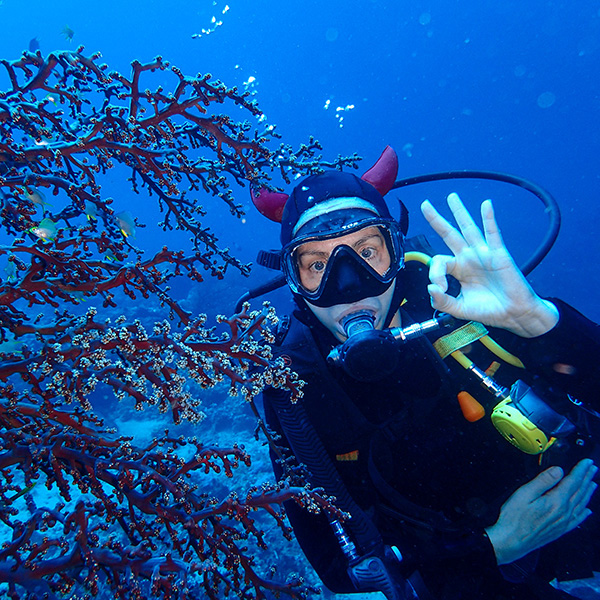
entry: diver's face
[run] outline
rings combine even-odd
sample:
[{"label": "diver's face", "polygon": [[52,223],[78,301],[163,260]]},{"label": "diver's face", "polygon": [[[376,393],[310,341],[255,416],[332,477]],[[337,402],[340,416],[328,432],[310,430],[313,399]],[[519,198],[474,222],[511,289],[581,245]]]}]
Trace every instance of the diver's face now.
[{"label": "diver's face", "polygon": [[[341,245],[349,246],[366,262],[381,275],[385,274],[390,267],[391,259],[384,239],[377,227],[370,227],[333,239],[308,242],[299,247],[296,254],[299,277],[303,287],[308,290],[316,290],[319,286],[328,261],[335,248]],[[328,307],[319,307],[311,304],[307,299],[306,303],[317,318],[338,340],[343,341],[347,338],[340,322],[347,316],[358,311],[367,311],[372,313],[375,319],[374,326],[378,329],[383,328],[386,317],[389,311],[395,287],[394,280],[385,292],[378,296],[366,298],[350,304],[340,304]],[[397,314],[392,323],[396,327]]]},{"label": "diver's face", "polygon": [[296,250],[296,260],[299,278],[302,285],[307,291],[315,291],[319,287],[329,259],[335,248],[341,245],[345,245],[351,248],[380,275],[384,275],[390,267],[390,256],[384,239],[378,228],[373,226],[340,237],[324,240],[312,241],[302,245]]}]

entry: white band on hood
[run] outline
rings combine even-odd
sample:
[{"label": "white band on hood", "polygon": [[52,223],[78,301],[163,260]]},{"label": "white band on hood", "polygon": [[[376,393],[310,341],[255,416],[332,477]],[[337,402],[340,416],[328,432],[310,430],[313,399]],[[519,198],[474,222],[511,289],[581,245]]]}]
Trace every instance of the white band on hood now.
[{"label": "white band on hood", "polygon": [[310,221],[324,214],[340,210],[355,209],[362,209],[370,211],[379,216],[379,213],[371,203],[363,199],[356,197],[342,197],[340,198],[332,198],[314,205],[303,213],[294,227],[292,233],[292,237],[305,225]]}]

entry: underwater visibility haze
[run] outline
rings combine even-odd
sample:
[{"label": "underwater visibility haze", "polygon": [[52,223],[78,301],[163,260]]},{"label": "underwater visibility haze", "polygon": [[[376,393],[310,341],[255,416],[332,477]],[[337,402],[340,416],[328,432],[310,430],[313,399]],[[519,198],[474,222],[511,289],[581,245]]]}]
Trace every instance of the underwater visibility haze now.
[{"label": "underwater visibility haze", "polygon": [[[289,193],[295,179],[323,168],[368,169],[388,144],[399,154],[399,177],[468,169],[509,173],[535,182],[557,198],[563,223],[556,245],[529,278],[539,295],[562,298],[598,322],[600,150],[600,2],[535,0],[482,3],[474,0],[362,1],[185,0],[85,3],[0,0],[0,189],[2,203],[0,237],[0,430],[0,596],[10,598],[78,598],[88,594],[109,598],[160,598],[310,596],[320,582],[301,558],[282,515],[281,502],[292,498],[312,510],[337,511],[330,497],[302,486],[302,475],[284,485],[274,484],[254,398],[266,384],[301,388],[290,370],[268,359],[275,313],[259,299],[234,317],[236,300],[248,289],[269,280],[274,273],[254,264],[258,250],[278,247],[279,227],[256,212],[249,191],[264,186]],[[491,197],[508,247],[520,265],[536,250],[549,226],[545,206],[531,193],[503,182],[463,179],[417,185],[390,192],[388,202],[400,197],[410,211],[410,235],[426,234],[436,250],[444,251],[420,214],[419,206],[426,197],[446,215],[445,196],[456,190],[476,215],[481,201]],[[286,291],[268,296],[280,316],[291,308]]]}]

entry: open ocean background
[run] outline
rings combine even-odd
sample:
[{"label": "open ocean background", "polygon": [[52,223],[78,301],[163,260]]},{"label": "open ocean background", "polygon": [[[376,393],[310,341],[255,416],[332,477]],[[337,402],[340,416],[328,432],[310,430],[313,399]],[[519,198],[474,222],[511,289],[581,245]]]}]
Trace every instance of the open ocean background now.
[{"label": "open ocean background", "polygon": [[[502,171],[529,179],[549,190],[561,205],[563,224],[559,240],[545,261],[530,278],[538,294],[563,298],[597,322],[600,318],[599,218],[600,182],[600,1],[504,0],[500,3],[477,0],[329,0],[253,0],[83,1],[0,0],[0,58],[17,59],[36,36],[43,53],[84,45],[88,55],[99,50],[110,69],[129,75],[131,60],[146,62],[160,54],[188,75],[210,72],[227,85],[251,88],[269,123],[275,125],[284,142],[296,147],[313,136],[321,142],[326,160],[356,152],[364,158],[358,172],[368,169],[388,143],[398,151],[401,177],[448,170],[470,169]],[[483,199],[493,197],[505,239],[517,262],[523,262],[540,242],[548,222],[542,204],[532,195],[507,185],[466,181],[420,186],[388,195],[393,212],[395,195],[403,199],[411,212],[411,234],[428,233],[418,205],[427,197],[440,209],[448,192],[457,191],[474,211]],[[253,262],[259,249],[278,247],[278,228],[251,209],[248,189],[237,188],[236,199],[249,207],[245,223],[237,221],[212,197],[199,198],[208,212],[206,221],[237,258]],[[193,290],[189,282],[180,283],[189,308],[210,314],[232,314],[236,299],[250,286],[265,280],[272,275],[258,266],[248,280],[233,272],[223,281],[210,280]],[[146,196],[133,194],[124,178],[108,173],[106,187],[115,199],[114,210],[129,210],[149,227],[138,231],[136,244],[150,253],[164,244],[175,247],[178,241],[154,227],[157,220]],[[214,435],[246,435],[250,419],[232,427],[231,411],[212,421]],[[66,25],[75,32],[69,43],[62,32]],[[122,413],[125,433],[128,417]],[[7,84],[0,76],[0,90]],[[428,238],[442,251],[432,235]]]},{"label": "open ocean background", "polygon": [[[44,53],[84,45],[88,53],[100,51],[110,68],[128,74],[131,60],[148,61],[160,54],[190,75],[209,72],[229,85],[244,86],[251,76],[259,105],[286,142],[296,147],[313,135],[324,145],[324,158],[356,152],[364,157],[360,173],[368,168],[388,143],[396,149],[400,158],[400,177],[453,169],[481,169],[507,172],[533,180],[550,191],[560,203],[564,222],[559,242],[531,278],[539,294],[560,296],[597,321],[600,317],[597,293],[600,288],[598,210],[600,195],[600,4],[597,0],[559,1],[539,0],[491,2],[468,0],[364,1],[266,0],[224,2],[207,0],[77,2],[73,1],[3,0],[0,9],[0,57],[15,60],[36,36]],[[412,215],[411,234],[426,231],[417,207],[425,196],[441,207],[447,192],[457,189],[474,206],[487,197],[494,198],[506,241],[518,261],[525,259],[540,239],[547,224],[541,203],[531,195],[485,182],[416,187],[403,193]],[[259,247],[277,247],[277,227],[250,211],[244,227],[220,217],[213,226],[223,242],[245,260],[254,260]],[[248,281],[233,277],[223,282],[209,282],[211,302],[203,311],[227,311]],[[123,182],[116,205],[143,217],[146,197],[133,195]],[[150,248],[157,238],[150,227],[138,234],[138,245]],[[207,36],[191,37],[213,27],[212,18],[223,23]],[[75,33],[68,43],[61,31],[67,24]],[[239,189],[238,200],[249,204],[247,189]],[[251,280],[263,280],[269,275],[259,268]],[[341,125],[334,108],[355,106],[341,113]],[[210,213],[214,199],[203,202]]]}]

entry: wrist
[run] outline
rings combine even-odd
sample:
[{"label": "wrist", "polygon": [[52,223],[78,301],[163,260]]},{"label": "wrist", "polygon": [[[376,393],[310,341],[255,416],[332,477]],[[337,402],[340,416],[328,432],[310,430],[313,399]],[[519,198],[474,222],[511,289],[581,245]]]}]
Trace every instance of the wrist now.
[{"label": "wrist", "polygon": [[484,529],[485,535],[489,541],[493,549],[498,567],[499,566],[511,562],[508,558],[508,553],[505,548],[505,545],[502,534],[502,528],[495,524]]},{"label": "wrist", "polygon": [[559,320],[559,312],[556,306],[550,301],[539,298],[537,299],[534,306],[519,316],[511,326],[506,328],[511,332],[525,338],[533,338],[541,336],[548,332],[556,326]]},{"label": "wrist", "polygon": [[493,549],[496,560],[497,566],[507,565],[517,561],[532,550],[528,545],[522,534],[517,531],[511,526],[506,527],[505,523],[500,518],[495,524],[484,529],[486,535]]}]

